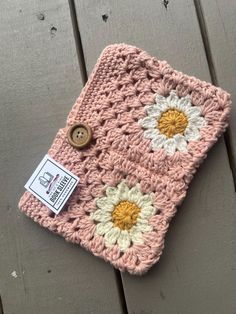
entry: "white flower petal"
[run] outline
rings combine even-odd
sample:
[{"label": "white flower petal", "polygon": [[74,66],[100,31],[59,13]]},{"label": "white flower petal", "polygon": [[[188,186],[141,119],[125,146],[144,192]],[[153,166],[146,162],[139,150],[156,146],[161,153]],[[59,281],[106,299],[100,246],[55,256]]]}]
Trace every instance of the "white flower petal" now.
[{"label": "white flower petal", "polygon": [[139,215],[140,218],[143,219],[148,219],[152,216],[153,216],[155,212],[155,208],[152,206],[145,206],[147,207],[142,207],[141,212]]},{"label": "white flower petal", "polygon": [[169,94],[168,98],[173,98],[177,96],[178,98],[176,91],[177,90],[171,90]]},{"label": "white flower petal", "polygon": [[196,141],[200,139],[201,137],[199,130],[195,127],[191,126],[193,127],[189,127],[189,125],[186,129],[184,134],[187,140],[190,141]]},{"label": "white flower petal", "polygon": [[119,237],[117,241],[117,243],[121,251],[126,251],[127,249],[130,245],[131,241],[130,236],[127,230],[122,230]]},{"label": "white flower petal", "polygon": [[174,139],[172,138],[167,139],[164,143],[164,148],[167,154],[169,155],[173,155],[175,153],[176,149],[176,143]]},{"label": "white flower petal", "polygon": [[111,229],[105,234],[104,238],[105,240],[105,244],[108,248],[109,247],[116,243],[117,240],[119,236],[121,231],[120,230],[118,227],[115,227]]},{"label": "white flower petal", "polygon": [[106,191],[106,195],[109,197],[114,197],[117,193],[117,188],[115,187],[107,187]]},{"label": "white flower petal", "polygon": [[157,105],[159,109],[159,110],[161,113],[167,110],[169,106],[168,105],[167,99],[164,97],[158,94],[156,94],[156,104],[154,105]]},{"label": "white flower petal", "polygon": [[96,233],[100,235],[104,235],[105,234],[113,227],[113,223],[111,222],[100,222],[102,223],[98,223],[96,227]]},{"label": "white flower petal", "polygon": [[139,230],[138,229],[138,228],[134,226],[135,227],[131,228],[129,234],[130,232],[130,237],[133,243],[138,244],[143,244],[144,242],[143,235],[141,231]]},{"label": "white flower petal", "polygon": [[180,151],[181,152],[187,152],[187,144],[186,140],[184,136],[180,134],[176,134],[175,136],[174,134],[174,138],[176,143],[176,149]]},{"label": "white flower petal", "polygon": [[190,127],[194,126],[198,128],[201,128],[205,126],[206,124],[206,120],[202,117],[191,117],[187,120],[189,120],[189,125]]},{"label": "white flower petal", "polygon": [[155,129],[149,129],[145,130],[143,134],[145,138],[152,139],[153,139],[159,135],[160,133],[158,129],[154,128]]},{"label": "white flower petal", "polygon": [[103,211],[99,209],[100,210],[97,210],[90,215],[93,220],[94,218],[94,220],[102,222],[111,221],[111,214],[109,212]]},{"label": "white flower petal", "polygon": [[136,225],[142,224],[146,224],[145,225],[148,223],[147,219],[141,218],[140,215],[137,219],[137,221]]},{"label": "white flower petal", "polygon": [[163,96],[158,93],[156,93],[155,97],[156,103],[166,103],[166,97]]},{"label": "white flower petal", "polygon": [[159,118],[162,112],[161,112],[159,107],[156,103],[155,105],[149,106],[145,108],[148,115],[148,116],[156,118],[156,119]]},{"label": "white flower petal", "polygon": [[157,124],[157,122],[155,118],[147,116],[148,117],[146,117],[142,119],[140,119],[138,123],[144,128],[155,128]]},{"label": "white flower petal", "polygon": [[149,232],[153,230],[153,227],[150,225],[149,225],[147,221],[142,223],[138,222],[136,225],[136,228],[143,233],[145,233]]},{"label": "white flower petal", "polygon": [[166,102],[162,103],[158,103],[159,108],[161,112],[162,113],[168,110],[169,108],[169,104]]},{"label": "white flower petal", "polygon": [[179,99],[175,91],[173,90],[169,93],[171,94],[167,97],[167,101],[169,105],[169,108],[176,108],[177,105],[179,101]]},{"label": "white flower petal", "polygon": [[152,140],[152,146],[153,150],[156,150],[162,148],[167,138],[165,135],[161,134],[157,136]]},{"label": "white flower petal", "polygon": [[187,96],[183,97],[179,99],[179,107],[180,109],[185,110],[191,107],[192,105],[191,106],[190,96]]},{"label": "white flower petal", "polygon": [[97,199],[96,203],[99,208],[103,210],[110,211],[112,211],[114,206],[115,205],[117,204],[119,200],[119,196],[118,192],[112,197],[104,197]]},{"label": "white flower petal", "polygon": [[117,194],[116,196],[118,200],[116,204],[120,202],[119,201],[126,199],[127,199],[129,191],[129,187],[126,185],[125,181],[123,181],[117,186],[118,188]]},{"label": "white flower petal", "polygon": [[118,194],[121,190],[122,192],[122,193],[130,191],[129,190],[129,188],[126,183],[125,180],[121,181],[117,186],[117,192]]},{"label": "white flower petal", "polygon": [[137,199],[140,199],[143,195],[140,190],[140,189],[137,185],[133,187],[129,190],[127,197],[128,195],[128,201],[135,202],[139,200]]},{"label": "white flower petal", "polygon": [[105,206],[112,205],[112,203],[110,199],[111,198],[105,197],[103,197],[96,200],[96,205],[101,209],[103,209]]},{"label": "white flower petal", "polygon": [[175,100],[173,100],[169,102],[169,108],[172,109],[178,109],[178,102]]},{"label": "white flower petal", "polygon": [[103,206],[102,210],[110,213],[111,212],[114,210],[114,205],[112,204],[106,204],[108,205],[104,205],[104,208]]},{"label": "white flower petal", "polygon": [[[174,107],[172,106],[173,108],[177,108],[176,109],[181,111],[181,112],[185,113],[186,110],[191,107],[191,103],[188,97],[184,97],[182,98],[178,98],[178,101],[175,97],[175,104],[174,102],[175,106]],[[173,105],[173,100],[172,103]]]},{"label": "white flower petal", "polygon": [[153,196],[149,194],[148,196],[148,194],[141,197],[141,198],[137,200],[137,205],[142,208],[143,207],[148,206],[152,206],[153,201],[152,197]]},{"label": "white flower petal", "polygon": [[185,114],[189,117],[187,118],[199,117],[201,113],[201,108],[199,107],[194,106],[193,108],[193,106],[191,107],[186,109],[185,112]]},{"label": "white flower petal", "polygon": [[171,108],[176,109],[184,113],[185,109],[185,107],[178,102],[176,102],[174,106]]}]

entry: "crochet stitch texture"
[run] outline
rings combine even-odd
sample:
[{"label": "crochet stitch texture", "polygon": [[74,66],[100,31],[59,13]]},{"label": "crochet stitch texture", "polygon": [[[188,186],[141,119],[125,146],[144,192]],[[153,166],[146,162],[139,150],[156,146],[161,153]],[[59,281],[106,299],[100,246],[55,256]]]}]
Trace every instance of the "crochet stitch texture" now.
[{"label": "crochet stitch texture", "polygon": [[[62,236],[68,241],[79,244],[87,250],[109,262],[120,271],[127,271],[132,274],[143,274],[159,260],[164,246],[164,239],[171,220],[185,196],[189,184],[196,170],[205,157],[207,152],[227,127],[231,101],[228,93],[217,87],[175,70],[165,61],[160,61],[136,47],[124,44],[115,44],[106,47],[101,54],[86,84],[68,116],[65,126],[58,131],[48,154],[65,167],[80,177],[80,181],[60,215],[55,215],[29,192],[25,192],[19,201],[19,207],[25,214],[44,227]],[[76,122],[84,122],[92,128],[93,139],[89,146],[79,150],[71,146],[66,135],[68,128]]]}]

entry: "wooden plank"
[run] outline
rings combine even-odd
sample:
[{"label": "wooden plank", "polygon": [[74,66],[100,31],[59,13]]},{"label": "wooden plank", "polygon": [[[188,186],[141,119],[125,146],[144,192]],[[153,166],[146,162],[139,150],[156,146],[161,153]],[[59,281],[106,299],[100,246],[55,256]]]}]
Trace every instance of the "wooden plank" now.
[{"label": "wooden plank", "polygon": [[235,108],[236,94],[235,86],[236,74],[236,2],[232,0],[221,1],[213,0],[203,1],[201,3],[210,45],[218,84],[224,88],[230,93],[231,93],[233,106],[231,114],[230,125],[229,130],[231,143],[231,147],[233,158],[234,176],[236,176],[236,123],[235,125],[236,117],[236,112]]},{"label": "wooden plank", "polygon": [[[170,1],[166,9],[161,0],[135,1],[136,0],[120,1],[94,0],[90,1],[76,0],[77,13],[79,26],[81,33],[83,47],[88,73],[90,73],[95,62],[99,54],[104,47],[109,44],[123,42],[142,48],[161,60],[168,59],[172,66],[181,71],[193,75],[199,75],[199,68],[201,68],[201,79],[210,80],[207,63],[204,53],[199,53],[203,48],[192,1],[185,2],[181,1]],[[195,41],[192,38],[194,35]]]},{"label": "wooden plank", "polygon": [[[233,313],[235,309],[234,287],[236,282],[235,273],[235,233],[236,229],[235,220],[235,198],[233,182],[223,137],[215,146],[209,154],[208,158],[198,171],[192,184],[187,197],[172,224],[167,236],[164,253],[160,262],[156,265],[145,275],[140,277],[122,274],[125,296],[129,313],[227,313]],[[76,4],[79,27],[81,32],[86,65],[89,73],[92,69],[101,50],[108,44],[116,42],[123,42],[141,47],[160,59],[165,59],[175,68],[204,80],[210,80],[209,72],[193,1],[170,1],[166,8],[162,1],[88,1],[76,0]]]},{"label": "wooden plank", "polygon": [[78,246],[70,244],[63,239],[40,227],[20,212],[16,206],[24,190],[24,185],[38,163],[49,148],[57,130],[65,125],[66,117],[82,87],[70,16],[69,7],[67,1],[61,0],[55,2],[45,0],[32,2],[28,1],[8,1],[1,2],[0,21],[0,37],[1,41],[0,56],[1,71],[0,80],[1,109],[0,120],[1,129],[0,146],[1,207],[0,216],[0,292],[4,314],[71,313],[108,313],[112,307],[114,313],[122,313],[115,273],[112,267]]}]

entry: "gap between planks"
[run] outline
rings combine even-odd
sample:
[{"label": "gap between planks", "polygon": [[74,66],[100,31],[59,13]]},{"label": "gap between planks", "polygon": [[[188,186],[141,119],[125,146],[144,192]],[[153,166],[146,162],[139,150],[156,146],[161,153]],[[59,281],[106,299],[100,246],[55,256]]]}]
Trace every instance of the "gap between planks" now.
[{"label": "gap between planks", "polygon": [[[197,17],[201,34],[207,61],[211,78],[212,83],[216,86],[219,86],[214,63],[213,58],[210,42],[209,38],[205,19],[202,8],[201,1],[202,0],[194,0],[194,3]],[[230,167],[232,174],[234,184],[234,188],[236,192],[236,162],[235,162],[232,150],[232,142],[229,130],[230,126],[229,127],[224,134],[224,139],[225,143]]]},{"label": "gap between planks", "polygon": [[74,0],[68,0],[69,4],[71,19],[72,24],[73,32],[77,54],[79,64],[82,80],[83,85],[85,85],[88,79],[84,55],[81,38],[80,32],[78,24],[78,18],[76,14],[76,12]]},{"label": "gap between planks", "polygon": [[[78,22],[78,17],[76,13],[75,5],[74,0],[68,0],[70,9],[70,12],[73,30],[78,60],[81,74],[82,80],[83,85],[85,85],[88,79],[87,71],[85,61],[83,49],[80,32]],[[123,314],[128,314],[128,311],[125,296],[122,280],[121,275],[119,270],[114,269],[117,286],[121,304]],[[1,312],[1,307],[0,309],[0,314],[4,314],[2,313]]]},{"label": "gap between planks", "polygon": [[1,294],[0,297],[0,314],[4,314],[2,301]]}]

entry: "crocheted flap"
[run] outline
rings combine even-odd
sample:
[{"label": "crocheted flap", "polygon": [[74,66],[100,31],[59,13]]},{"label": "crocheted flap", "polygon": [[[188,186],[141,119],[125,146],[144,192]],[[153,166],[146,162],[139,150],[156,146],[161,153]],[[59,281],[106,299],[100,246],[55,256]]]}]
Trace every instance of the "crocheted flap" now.
[{"label": "crocheted flap", "polygon": [[[207,152],[226,128],[230,109],[230,99],[229,94],[217,87],[172,69],[165,61],[160,61],[138,48],[123,44],[114,44],[105,48],[79,97],[68,116],[66,125],[58,131],[48,154],[58,162],[75,174],[80,177],[80,182],[61,213],[56,216],[29,192],[25,192],[18,205],[23,212],[41,225],[59,234],[69,241],[80,244],[95,255],[101,257],[122,271],[126,270],[133,274],[144,274],[160,257],[164,244],[164,238],[170,221],[184,197],[188,186],[196,169],[205,157]],[[93,139],[89,146],[79,150],[71,146],[66,136],[68,128],[76,122],[86,123],[92,128]]]}]

